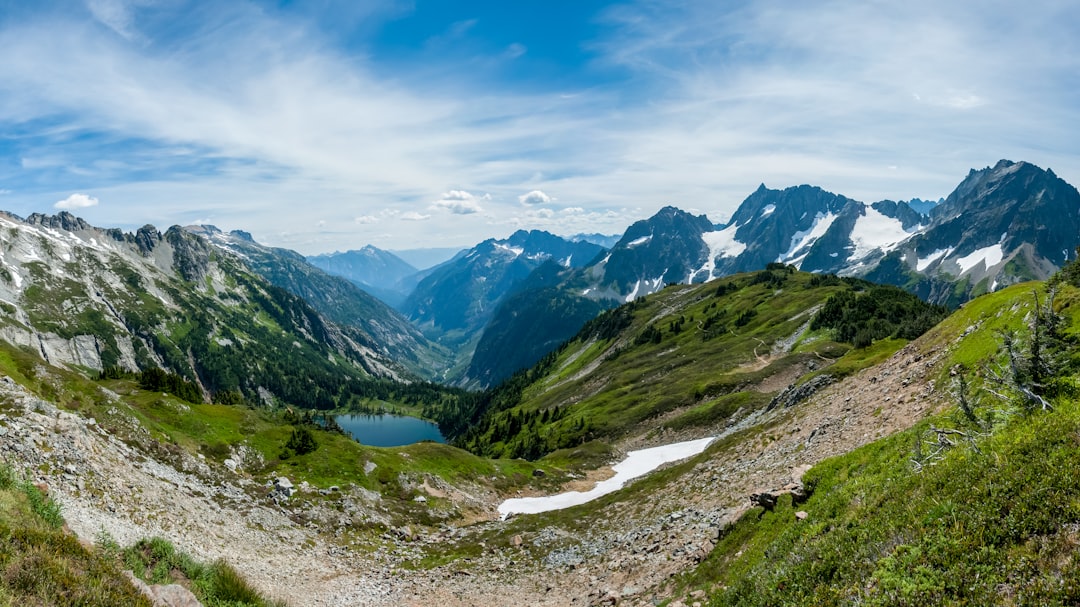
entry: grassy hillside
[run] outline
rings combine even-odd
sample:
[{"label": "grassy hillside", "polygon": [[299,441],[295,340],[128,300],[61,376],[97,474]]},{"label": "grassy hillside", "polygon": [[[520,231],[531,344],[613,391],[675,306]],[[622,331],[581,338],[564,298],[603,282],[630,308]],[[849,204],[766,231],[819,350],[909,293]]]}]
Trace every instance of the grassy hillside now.
[{"label": "grassy hillside", "polygon": [[690,428],[717,429],[767,405],[780,390],[827,372],[833,380],[881,360],[944,317],[944,309],[926,305],[900,290],[859,281],[797,272],[793,268],[777,264],[760,272],[738,275],[699,285],[676,285],[603,314],[586,324],[579,334],[526,372],[519,373],[487,395],[486,410],[472,412],[474,425],[461,433],[456,443],[483,456],[533,458],[595,439],[612,442],[627,436]]},{"label": "grassy hillside", "polygon": [[[426,503],[415,502],[425,478],[438,479],[454,486],[475,485],[500,493],[527,486],[547,490],[566,478],[567,471],[549,463],[540,465],[518,460],[490,461],[449,445],[427,442],[396,448],[363,446],[342,433],[323,430],[317,423],[303,423],[304,416],[291,415],[287,410],[240,404],[232,405],[188,402],[169,393],[145,391],[132,379],[91,380],[78,373],[44,366],[33,352],[0,343],[0,372],[56,406],[95,420],[98,426],[156,459],[183,467],[183,457],[192,456],[212,464],[215,470],[224,472],[226,458],[238,463],[239,475],[259,482],[251,489],[263,497],[263,482],[285,475],[298,484],[305,481],[317,488],[348,487],[375,492],[382,497],[378,519],[397,523],[452,520],[468,515],[449,499],[433,497]],[[292,435],[301,428],[313,436],[317,448],[303,455],[286,448]],[[337,498],[313,493],[304,499],[317,505]],[[0,412],[6,412],[8,406],[0,401]],[[546,473],[542,476],[532,474],[538,468]]]},{"label": "grassy hillside", "polygon": [[[962,605],[1060,605],[1080,602],[1080,534],[1080,482],[1075,473],[1080,465],[1080,405],[1076,365],[1080,319],[1072,311],[1080,301],[1080,290],[1065,286],[1052,302],[1060,322],[1055,329],[1044,308],[1050,301],[1042,285],[1029,283],[977,298],[936,327],[924,339],[928,348],[951,348],[937,383],[950,386],[959,405],[908,430],[817,465],[803,478],[811,495],[801,504],[784,495],[774,510],[753,509],[725,531],[707,559],[675,584],[677,592],[704,591],[711,605]],[[1025,385],[1045,398],[1050,407],[1035,406],[1018,387]],[[1047,375],[1033,383],[1031,372],[1038,359],[1046,363]],[[1014,365],[1010,363],[1004,340],[1012,340]],[[1043,319],[1044,334],[1035,333],[1036,319]]]}]

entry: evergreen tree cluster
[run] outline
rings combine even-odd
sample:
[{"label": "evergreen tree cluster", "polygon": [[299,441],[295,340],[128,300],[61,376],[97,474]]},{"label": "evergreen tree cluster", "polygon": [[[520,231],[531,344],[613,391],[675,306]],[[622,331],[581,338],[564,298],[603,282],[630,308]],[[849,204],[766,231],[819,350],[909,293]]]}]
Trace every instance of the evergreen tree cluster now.
[{"label": "evergreen tree cluster", "polygon": [[893,337],[910,340],[918,337],[941,321],[948,313],[948,309],[943,306],[929,304],[898,287],[875,285],[860,282],[855,284],[856,290],[841,291],[830,297],[812,321],[811,330],[833,329],[837,341],[851,343],[857,348],[867,347],[877,340]]},{"label": "evergreen tree cluster", "polygon": [[540,410],[523,411],[516,409],[499,411],[485,418],[483,432],[471,429],[459,442],[462,447],[474,453],[487,457],[503,457],[535,460],[557,449],[575,446],[591,438],[591,428],[585,420],[579,416],[557,425],[566,415],[566,410],[563,406]]},{"label": "evergreen tree cluster", "polygon": [[282,451],[279,455],[280,459],[288,459],[294,455],[299,456],[314,452],[318,447],[318,443],[309,428],[301,426],[293,429],[289,439],[285,444]]},{"label": "evergreen tree cluster", "polygon": [[118,366],[106,366],[98,375],[98,379],[127,379],[136,381],[142,390],[167,393],[193,404],[200,404],[204,403],[203,395],[198,386],[181,376],[156,367],[150,368],[136,373],[128,371]]}]

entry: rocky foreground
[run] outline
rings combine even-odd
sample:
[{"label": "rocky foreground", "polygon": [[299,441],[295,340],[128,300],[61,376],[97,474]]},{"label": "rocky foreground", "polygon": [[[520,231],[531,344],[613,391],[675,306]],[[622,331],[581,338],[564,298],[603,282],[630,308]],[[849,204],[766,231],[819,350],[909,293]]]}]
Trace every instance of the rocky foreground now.
[{"label": "rocky foreground", "polygon": [[[910,345],[883,364],[823,388],[801,403],[744,417],[731,427],[710,429],[721,436],[742,430],[753,438],[724,442],[701,457],[676,480],[648,494],[615,501],[600,516],[584,520],[518,517],[505,522],[497,520],[496,506],[502,497],[461,488],[428,486],[431,493],[481,501],[490,519],[461,527],[400,526],[362,542],[348,532],[350,521],[379,520],[379,498],[357,487],[338,487],[340,508],[304,510],[302,494],[318,490],[300,483],[293,498],[250,478],[240,456],[224,467],[146,437],[134,418],[99,421],[55,408],[6,377],[0,379],[0,454],[35,480],[48,484],[72,530],[90,544],[105,534],[126,545],[149,536],[162,536],[199,559],[226,559],[263,592],[297,607],[321,605],[652,605],[654,600],[671,597],[665,581],[706,557],[721,528],[752,506],[751,494],[762,504],[781,491],[799,491],[801,474],[814,463],[906,427],[940,406],[944,399],[929,379],[940,354],[925,355]],[[482,544],[481,552],[450,559],[462,546]],[[689,438],[671,435],[651,438],[653,444]],[[673,598],[692,605],[698,596]],[[114,431],[124,426],[124,441]],[[640,439],[625,446],[642,447]]]}]

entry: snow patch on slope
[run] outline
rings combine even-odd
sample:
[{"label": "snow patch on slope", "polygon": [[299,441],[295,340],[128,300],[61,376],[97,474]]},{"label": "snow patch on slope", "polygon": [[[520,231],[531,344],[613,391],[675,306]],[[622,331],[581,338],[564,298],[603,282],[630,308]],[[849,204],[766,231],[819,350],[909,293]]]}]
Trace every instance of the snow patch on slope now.
[{"label": "snow patch on slope", "polygon": [[508,245],[499,243],[494,243],[496,249],[508,251],[514,255],[514,257],[520,256],[524,251],[524,249],[520,247],[512,247]]},{"label": "snow patch on slope", "polygon": [[953,250],[951,247],[946,249],[940,249],[934,252],[924,259],[917,259],[916,264],[916,270],[920,272],[924,271],[934,262],[950,254]]},{"label": "snow patch on slope", "polygon": [[[787,252],[778,257],[777,262],[783,262],[788,261],[798,268],[809,252],[801,250],[808,249],[817,240],[824,235],[838,216],[830,212],[825,214],[818,212],[815,217],[814,222],[808,230],[796,232],[792,237],[790,247]],[[802,251],[802,255],[797,258],[793,256]]]},{"label": "snow patch on slope", "polygon": [[1000,244],[995,244],[990,246],[979,249],[966,256],[955,259],[956,263],[961,267],[961,273],[965,273],[977,265],[980,261],[985,262],[985,268],[989,268],[1001,262],[1004,257],[1004,253]]},{"label": "snow patch on slope", "polygon": [[736,257],[746,250],[746,244],[736,240],[735,235],[738,226],[733,224],[721,230],[701,233],[701,238],[709,249],[708,258],[700,270],[691,274],[693,275],[703,271],[707,273],[708,278],[712,278],[715,267],[715,260],[720,257]]},{"label": "snow patch on slope", "polygon": [[509,514],[529,514],[561,509],[582,504],[617,490],[630,480],[652,471],[664,464],[682,460],[703,452],[716,437],[709,437],[695,440],[632,451],[628,453],[626,459],[612,467],[616,475],[611,478],[597,483],[592,490],[585,492],[574,491],[550,496],[519,498],[512,498],[504,501],[497,507],[501,517],[505,519]]},{"label": "snow patch on slope", "polygon": [[628,303],[641,296],[656,292],[663,286],[664,276],[667,272],[665,271],[664,275],[652,280],[646,279],[640,279],[636,281],[633,290],[626,296],[624,301]]},{"label": "snow patch on slope", "polygon": [[854,250],[851,259],[860,259],[877,249],[887,252],[895,248],[904,240],[910,236],[909,232],[904,229],[900,220],[886,216],[868,205],[864,210],[864,214],[857,219],[851,233],[851,240],[854,245]]},{"label": "snow patch on slope", "polygon": [[649,242],[652,238],[652,234],[645,236],[636,239],[628,243],[627,243],[626,247],[629,248],[637,246]]},{"label": "snow patch on slope", "polygon": [[774,204],[767,204],[762,210],[759,218],[764,218],[769,216],[775,211],[776,207]]}]

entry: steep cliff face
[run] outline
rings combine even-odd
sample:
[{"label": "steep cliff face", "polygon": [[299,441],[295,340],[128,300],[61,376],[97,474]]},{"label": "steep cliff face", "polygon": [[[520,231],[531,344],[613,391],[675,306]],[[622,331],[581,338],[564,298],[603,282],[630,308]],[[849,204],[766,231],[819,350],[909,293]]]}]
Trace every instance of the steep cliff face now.
[{"label": "steep cliff face", "polygon": [[[345,378],[396,376],[398,367],[370,346],[367,337],[359,330],[340,327],[322,317],[303,300],[272,285],[251,271],[239,255],[213,247],[205,238],[174,226],[163,234],[149,225],[132,234],[96,228],[66,212],[55,216],[33,215],[25,220],[0,213],[0,339],[32,349],[49,362],[97,370],[114,366],[135,370],[161,366],[196,381],[208,396],[220,390],[241,390],[253,397],[259,394],[306,396],[304,387],[274,375],[274,366],[309,369],[312,381],[335,375]],[[306,393],[326,404],[329,397],[309,388]]]},{"label": "steep cliff face", "polygon": [[212,226],[188,226],[183,230],[202,237],[194,240],[208,243],[224,253],[241,256],[247,267],[269,282],[303,299],[324,316],[338,325],[355,329],[352,334],[357,341],[389,360],[395,361],[416,375],[429,379],[438,378],[448,365],[449,352],[430,341],[402,315],[343,277],[331,275],[310,263],[309,259],[291,250],[265,246],[254,241],[249,234],[238,231],[226,233]]}]

